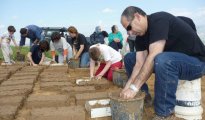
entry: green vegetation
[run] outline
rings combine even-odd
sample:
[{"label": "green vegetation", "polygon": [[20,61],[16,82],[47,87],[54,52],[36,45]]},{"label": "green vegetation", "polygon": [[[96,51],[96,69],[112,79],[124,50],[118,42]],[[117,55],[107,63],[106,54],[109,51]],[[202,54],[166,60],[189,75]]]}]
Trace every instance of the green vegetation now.
[{"label": "green vegetation", "polygon": [[[30,47],[26,46],[25,46],[23,48],[22,46],[21,53],[22,54],[27,55],[28,51],[29,53]],[[11,47],[13,51],[13,57],[15,61],[16,56],[17,48],[13,46],[11,46]],[[49,51],[45,53],[46,57],[51,58],[51,56],[50,51]],[[1,49],[0,52],[0,60],[3,60],[3,55]]]}]

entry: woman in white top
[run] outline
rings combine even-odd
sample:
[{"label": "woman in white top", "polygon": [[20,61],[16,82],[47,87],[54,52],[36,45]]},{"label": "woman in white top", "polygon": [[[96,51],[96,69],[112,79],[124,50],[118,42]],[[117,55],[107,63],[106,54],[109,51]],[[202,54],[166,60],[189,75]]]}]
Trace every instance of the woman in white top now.
[{"label": "woman in white top", "polygon": [[104,44],[95,44],[97,45],[92,45],[89,50],[90,60],[90,76],[91,78],[94,77],[94,72],[95,62],[96,62],[100,61],[100,65],[98,69],[95,74],[95,76],[97,79],[101,79],[102,76],[107,78],[108,80],[112,81],[112,70],[114,69],[121,68],[122,66],[122,61],[121,63],[122,58],[121,54],[109,46]]},{"label": "woman in white top", "polygon": [[2,35],[0,39],[1,48],[3,55],[5,64],[10,65],[13,63],[14,63],[14,62],[11,57],[11,56],[13,53],[12,49],[11,49],[10,45],[11,39],[16,47],[17,47],[17,44],[15,40],[14,33],[16,32],[16,28],[15,30],[14,26],[9,26],[8,29],[8,33]]},{"label": "woman in white top", "polygon": [[55,61],[55,53],[56,55],[55,51],[58,51],[59,55],[58,53],[59,56],[58,57],[58,62],[61,63],[65,63],[69,61],[71,57],[72,58],[73,57],[72,48],[68,42],[67,42],[65,38],[61,37],[60,33],[58,32],[54,32],[53,34],[52,32],[51,39],[53,41],[50,41],[50,47],[52,56],[52,60]]}]

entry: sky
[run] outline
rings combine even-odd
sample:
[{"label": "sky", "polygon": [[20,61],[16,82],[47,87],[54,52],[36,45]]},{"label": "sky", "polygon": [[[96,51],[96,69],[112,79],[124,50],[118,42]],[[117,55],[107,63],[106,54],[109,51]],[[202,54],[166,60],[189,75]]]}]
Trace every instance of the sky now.
[{"label": "sky", "polygon": [[77,27],[78,31],[86,36],[90,36],[94,31],[95,27],[99,25],[103,27],[101,28],[110,34],[112,25],[117,25],[120,31],[126,36],[126,31],[122,26],[120,22],[120,18],[121,14],[126,7],[131,6],[135,6],[139,7],[144,10],[147,14],[151,14],[155,12],[164,11],[169,12],[177,16],[185,16],[189,17],[193,19],[196,25],[202,32],[198,33],[202,36],[205,36],[205,0],[1,0],[0,20],[0,35],[7,31],[7,27],[10,25],[14,25],[17,31],[15,34],[17,41],[19,41],[20,36],[19,32],[20,28],[33,24],[42,27],[64,27],[68,28],[70,25]]}]

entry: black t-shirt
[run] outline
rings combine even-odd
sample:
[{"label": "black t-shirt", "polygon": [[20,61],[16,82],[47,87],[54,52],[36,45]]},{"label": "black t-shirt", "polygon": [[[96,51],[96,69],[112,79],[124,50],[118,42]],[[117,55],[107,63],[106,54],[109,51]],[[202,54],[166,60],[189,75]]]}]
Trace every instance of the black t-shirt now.
[{"label": "black t-shirt", "polygon": [[30,51],[32,54],[32,60],[33,60],[35,64],[39,64],[39,62],[40,62],[42,57],[42,53],[39,47],[39,45],[33,45],[30,50]]},{"label": "black t-shirt", "polygon": [[87,52],[88,52],[89,48],[89,44],[86,39],[86,37],[82,34],[79,33],[77,38],[72,38],[72,46],[73,44],[78,51],[80,49],[80,45],[84,45],[84,51],[83,49],[82,53]]},{"label": "black t-shirt", "polygon": [[201,60],[205,61],[205,47],[203,43],[200,39],[196,32],[194,31],[192,27],[181,19],[170,14],[165,12],[157,12],[159,13],[155,13],[148,16],[148,29],[145,35],[136,37],[135,43],[136,51],[139,51],[148,50],[150,44],[160,40],[166,40],[164,51],[178,52],[182,53],[199,58]]}]

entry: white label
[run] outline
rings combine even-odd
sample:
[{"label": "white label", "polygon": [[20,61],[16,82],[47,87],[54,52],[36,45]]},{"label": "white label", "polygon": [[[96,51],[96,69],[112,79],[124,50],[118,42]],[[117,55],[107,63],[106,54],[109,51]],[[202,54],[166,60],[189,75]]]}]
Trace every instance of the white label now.
[{"label": "white label", "polygon": [[103,117],[110,116],[111,116],[111,108],[109,107],[104,107],[102,108],[97,108],[91,109],[91,118]]}]

